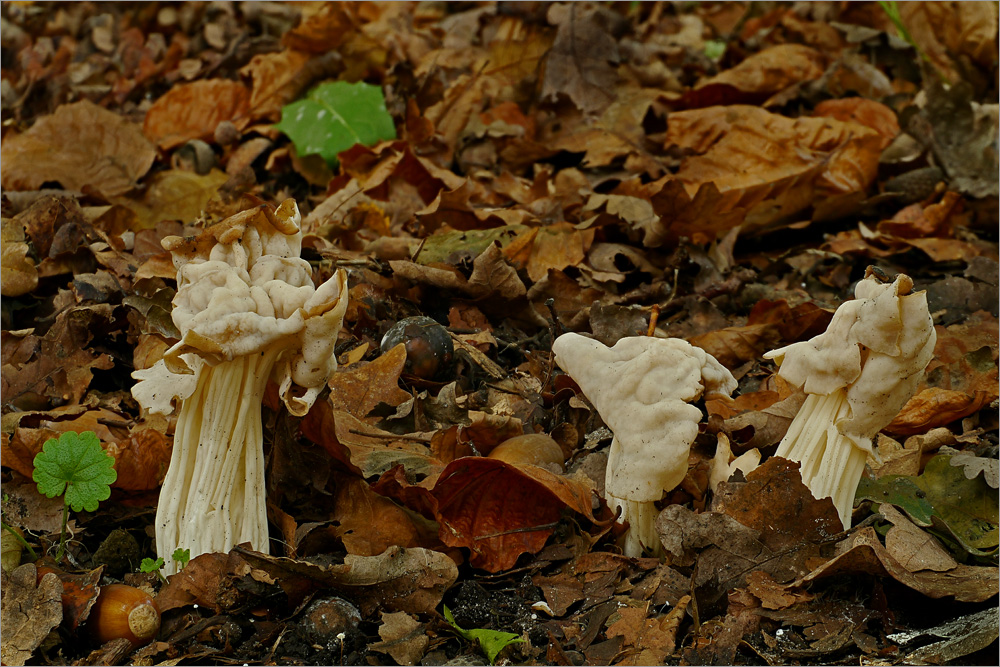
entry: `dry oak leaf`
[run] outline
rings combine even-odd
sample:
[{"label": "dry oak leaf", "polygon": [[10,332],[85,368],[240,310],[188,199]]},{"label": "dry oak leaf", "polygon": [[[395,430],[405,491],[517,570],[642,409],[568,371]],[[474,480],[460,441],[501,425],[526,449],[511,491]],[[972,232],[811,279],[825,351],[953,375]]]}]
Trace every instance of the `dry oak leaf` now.
[{"label": "dry oak leaf", "polygon": [[405,346],[401,343],[368,363],[363,363],[347,369],[340,369],[331,376],[328,382],[331,391],[329,399],[332,409],[346,411],[359,420],[365,421],[371,411],[382,402],[394,408],[413,397],[399,387],[398,380],[407,358]]},{"label": "dry oak leaf", "polygon": [[251,93],[249,104],[251,114],[254,120],[265,119],[279,121],[281,109],[286,105],[295,100],[312,79],[311,73],[307,71],[307,64],[311,62],[310,54],[289,48],[276,53],[259,54],[253,57],[249,63],[240,70],[240,74],[251,79]]},{"label": "dry oak leaf", "polygon": [[721,104],[748,103],[762,103],[770,97],[795,84],[816,79],[823,75],[826,65],[826,58],[818,50],[799,44],[778,44],[750,56],[734,67],[699,83],[694,88],[683,95],[682,100],[688,108],[697,108]]},{"label": "dry oak leaf", "polygon": [[40,188],[45,181],[58,181],[65,189],[81,191],[91,187],[106,197],[120,195],[136,187],[138,181],[150,168],[156,156],[156,149],[143,135],[138,126],[116,114],[85,100],[71,104],[62,105],[51,115],[42,117],[26,132],[12,136],[5,136],[0,153],[3,166],[1,181],[4,189],[31,190]]},{"label": "dry oak leaf", "polygon": [[224,79],[209,79],[196,81],[175,86],[157,100],[147,112],[142,132],[162,149],[170,150],[192,139],[202,139],[206,141],[213,141],[215,129],[221,121],[232,121],[239,129],[247,125],[250,96],[250,91],[241,83]]},{"label": "dry oak leaf", "polygon": [[429,642],[425,626],[405,612],[397,612],[389,613],[381,612],[382,623],[378,630],[381,641],[368,645],[369,650],[388,654],[400,665],[416,665],[424,655]]},{"label": "dry oak leaf", "polygon": [[648,618],[650,604],[647,602],[645,607],[625,607],[616,612],[618,619],[613,621],[615,614],[608,619],[611,623],[606,632],[608,639],[621,635],[624,639],[624,656],[616,657],[614,665],[651,665],[662,664],[667,656],[674,652],[678,627],[685,616],[690,597],[685,595],[667,615]]},{"label": "dry oak leaf", "polygon": [[63,616],[61,597],[63,587],[58,575],[49,572],[39,579],[35,564],[29,563],[20,566],[13,571],[9,578],[4,574],[3,596],[0,605],[0,624],[3,628],[3,634],[0,640],[0,660],[5,665],[24,665],[49,633],[61,623]]}]

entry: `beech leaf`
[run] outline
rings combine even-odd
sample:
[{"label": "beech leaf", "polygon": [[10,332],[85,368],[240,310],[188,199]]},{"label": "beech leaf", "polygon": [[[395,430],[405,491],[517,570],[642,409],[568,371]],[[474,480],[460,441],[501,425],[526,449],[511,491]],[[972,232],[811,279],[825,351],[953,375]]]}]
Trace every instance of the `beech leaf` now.
[{"label": "beech leaf", "polygon": [[386,109],[384,95],[379,87],[361,82],[353,83],[340,81],[321,85],[311,90],[306,99],[294,102],[282,108],[282,118],[276,127],[291,138],[299,155],[320,154],[332,167],[339,163],[337,155],[357,144],[371,146],[383,140],[395,139],[396,135],[394,124]]}]

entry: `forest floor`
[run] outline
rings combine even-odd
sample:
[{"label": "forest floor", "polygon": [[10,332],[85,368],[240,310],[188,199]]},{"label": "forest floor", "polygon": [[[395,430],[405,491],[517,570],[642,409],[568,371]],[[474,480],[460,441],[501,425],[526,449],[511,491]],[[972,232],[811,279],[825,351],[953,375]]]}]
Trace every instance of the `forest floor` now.
[{"label": "forest floor", "polygon": [[[637,665],[660,664],[995,664],[998,620],[998,329],[997,4],[989,2],[421,3],[75,3],[2,3],[2,431],[4,664],[452,664]],[[176,267],[161,241],[190,236],[242,212],[265,217],[290,198],[301,210],[301,252],[317,286],[346,272],[348,301],[334,350],[339,366],[305,416],[291,416],[272,380],[262,401],[269,553],[244,545],[194,557],[176,575],[157,576],[154,519],[178,418],[144,411],[132,394],[135,372],[153,368],[181,336]],[[937,336],[932,357],[912,396],[875,437],[847,531],[829,499],[814,500],[795,465],[774,454],[804,398],[764,353],[820,335],[869,273],[874,284],[909,275],[917,302],[925,297]],[[604,488],[612,433],[583,389],[554,360],[553,341],[571,331],[611,345],[626,337],[678,338],[712,355],[739,383],[732,396],[706,395],[682,481],[658,502],[660,553],[627,558]],[[40,493],[36,457],[50,438],[91,431],[116,464],[109,498],[67,514],[60,493]],[[163,624],[154,642],[98,641],[89,612],[104,587],[120,580],[154,594]],[[755,449],[762,465],[730,475],[729,461]]]}]

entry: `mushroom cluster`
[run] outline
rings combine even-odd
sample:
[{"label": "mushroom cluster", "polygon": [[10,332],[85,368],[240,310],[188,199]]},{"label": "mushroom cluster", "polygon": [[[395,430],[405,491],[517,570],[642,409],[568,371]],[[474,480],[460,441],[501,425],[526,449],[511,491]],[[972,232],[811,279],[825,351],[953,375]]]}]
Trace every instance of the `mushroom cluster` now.
[{"label": "mushroom cluster", "polygon": [[624,537],[623,552],[630,557],[642,557],[644,548],[655,555],[663,549],[654,525],[658,510],[655,503],[682,481],[687,471],[689,451],[698,433],[702,411],[691,403],[707,393],[731,394],[738,385],[732,374],[708,353],[678,338],[625,337],[610,348],[597,341],[575,333],[567,333],[557,338],[552,347],[556,361],[577,383],[614,434],[609,455],[605,483],[606,500],[613,510],[621,509],[620,520],[628,522],[629,528]]},{"label": "mushroom cluster", "polygon": [[225,552],[237,543],[248,542],[257,550],[268,552],[261,402],[268,380],[274,378],[282,400],[292,415],[305,415],[336,366],[334,348],[347,305],[346,274],[341,270],[317,288],[313,283],[311,265],[301,258],[300,214],[294,200],[287,200],[274,210],[264,204],[237,214],[191,238],[167,237],[162,244],[172,255],[178,282],[172,317],[182,337],[152,368],[134,372],[133,396],[149,412],[171,414],[174,398],[180,401],[172,455],[158,503],[155,530],[157,552],[164,557],[168,574],[178,569],[170,556],[177,547],[189,549],[191,557],[208,552]]},{"label": "mushroom cluster", "polygon": [[933,357],[936,335],[924,292],[912,293],[912,279],[900,273],[893,282],[881,281],[870,267],[855,289],[856,298],[839,306],[824,334],[764,354],[779,364],[778,374],[808,394],[779,446],[776,455],[800,462],[801,477],[816,498],[831,497],[845,528],[849,527],[854,498],[875,435],[887,425],[914,393],[926,367]]}]

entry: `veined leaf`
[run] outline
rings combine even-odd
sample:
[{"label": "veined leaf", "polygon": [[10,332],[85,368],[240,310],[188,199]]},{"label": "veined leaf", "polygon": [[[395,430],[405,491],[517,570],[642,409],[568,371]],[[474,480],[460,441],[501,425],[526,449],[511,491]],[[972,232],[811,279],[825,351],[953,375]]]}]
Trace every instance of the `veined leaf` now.
[{"label": "veined leaf", "polygon": [[306,99],[296,101],[283,107],[281,121],[275,126],[290,137],[300,155],[319,154],[332,166],[338,163],[337,155],[358,143],[369,146],[383,140],[394,139],[396,135],[394,124],[386,109],[384,96],[380,87],[361,82],[353,83],[340,81],[320,85],[310,91]]},{"label": "veined leaf", "polygon": [[40,492],[50,498],[65,494],[65,503],[75,511],[95,511],[100,501],[110,498],[110,485],[118,478],[114,467],[115,459],[103,450],[95,433],[86,431],[81,433],[67,432],[61,434],[58,440],[52,438],[45,443],[41,452],[35,456],[33,478]]}]

